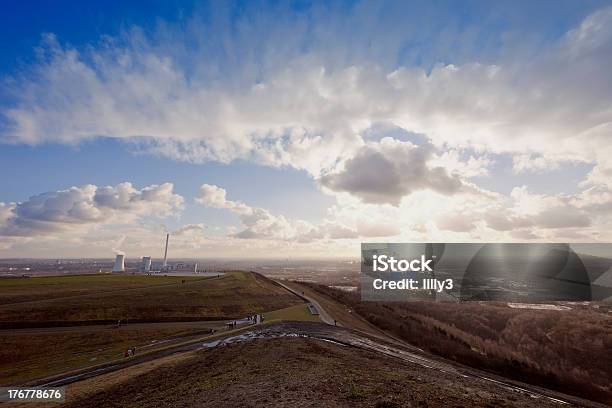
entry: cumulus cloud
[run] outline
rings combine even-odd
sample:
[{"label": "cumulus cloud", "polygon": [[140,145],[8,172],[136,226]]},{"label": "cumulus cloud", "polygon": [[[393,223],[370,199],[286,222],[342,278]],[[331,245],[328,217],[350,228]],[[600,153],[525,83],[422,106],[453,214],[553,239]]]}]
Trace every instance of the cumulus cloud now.
[{"label": "cumulus cloud", "polygon": [[272,238],[277,239],[286,239],[295,238],[298,232],[299,227],[308,228],[307,223],[291,223],[283,216],[275,216],[265,209],[251,207],[241,202],[237,201],[228,200],[226,190],[215,185],[203,184],[200,188],[200,193],[196,200],[199,203],[208,207],[229,210],[239,216],[245,228],[241,231],[234,234],[236,238],[254,239],[259,238],[268,239]]},{"label": "cumulus cloud", "polygon": [[[518,216],[511,213],[498,213],[486,214],[486,222],[489,227],[498,231],[510,231],[523,228],[532,227],[538,229],[553,229],[591,227],[592,222],[589,216],[584,212],[570,207],[564,206],[545,210],[529,216]],[[504,212],[508,212],[507,208]]]},{"label": "cumulus cloud", "polygon": [[[588,182],[605,185],[610,178],[604,177],[612,166],[610,144],[612,79],[607,71],[612,61],[612,8],[605,8],[592,14],[547,49],[527,60],[500,60],[497,64],[474,62],[435,65],[430,69],[406,66],[393,69],[356,56],[342,60],[331,56],[323,37],[304,55],[286,50],[296,49],[308,31],[292,30],[281,24],[261,53],[270,59],[245,62],[244,68],[223,68],[212,62],[197,35],[206,30],[149,38],[137,29],[92,48],[77,49],[66,46],[50,35],[46,38],[41,62],[12,82],[13,103],[1,111],[8,124],[1,136],[4,141],[34,144],[49,141],[73,143],[103,135],[132,141],[144,150],[183,160],[196,161],[245,159],[272,166],[290,166],[307,171],[315,177],[338,172],[342,163],[355,166],[364,159],[394,177],[395,172],[386,155],[390,153],[363,148],[363,134],[379,123],[389,123],[408,131],[427,135],[435,145],[454,149],[470,147],[486,152],[514,154],[517,171],[552,168],[565,161],[583,161],[596,164]],[[363,200],[378,201],[413,191],[405,182],[388,191],[379,191],[347,174],[326,181],[342,190],[357,192]],[[441,191],[454,191],[459,185],[441,169],[430,169],[428,181]],[[247,49],[249,35],[232,38],[232,48]],[[188,35],[196,36],[193,49],[175,46]]]},{"label": "cumulus cloud", "polygon": [[241,202],[228,200],[226,197],[227,193],[226,190],[215,185],[203,184],[200,188],[199,196],[196,198],[196,202],[208,207],[215,208],[228,209],[240,215],[248,216],[253,214],[253,209],[247,205]]},{"label": "cumulus cloud", "polygon": [[355,230],[336,222],[324,221],[317,225],[301,220],[289,219],[282,215],[274,215],[264,208],[252,207],[239,201],[228,200],[226,190],[215,185],[203,184],[200,189],[200,194],[195,200],[199,203],[212,208],[226,209],[238,215],[245,229],[232,234],[235,238],[254,239],[295,240],[299,242],[309,242],[315,240],[357,238],[358,234]]},{"label": "cumulus cloud", "polygon": [[489,206],[446,215],[438,219],[437,225],[442,229],[453,231],[470,231],[476,229],[479,223],[495,231],[508,232],[515,237],[527,237],[531,235],[536,236],[536,231],[555,230],[554,234],[558,236],[568,236],[568,229],[582,229],[590,227],[593,223],[593,218],[590,213],[576,204],[579,196],[534,194],[528,191],[527,187],[523,186],[514,188],[511,193],[511,202],[506,205],[500,201],[492,202]]},{"label": "cumulus cloud", "polygon": [[[577,228],[592,233],[594,224],[603,229],[610,225],[612,178],[612,78],[608,71],[612,63],[612,8],[605,8],[591,14],[571,30],[534,54],[520,58],[468,59],[425,67],[397,64],[402,43],[380,41],[390,58],[371,58],[353,47],[326,47],[335,37],[308,26],[309,22],[271,24],[275,30],[258,30],[246,20],[235,36],[227,32],[227,60],[215,61],[205,27],[193,20],[189,32],[145,34],[137,29],[84,48],[72,48],[51,35],[46,36],[38,63],[10,80],[11,102],[0,109],[3,120],[0,141],[35,144],[50,142],[73,144],[101,136],[120,139],[143,151],[190,162],[247,160],[264,165],[302,169],[338,199],[326,219],[317,224],[287,218],[228,198],[223,188],[204,184],[197,202],[236,213],[244,226],[233,237],[270,240],[305,240],[401,235],[410,230],[430,238],[448,231],[482,237],[547,238],[556,233],[577,236]],[[93,186],[32,197],[27,203],[0,203],[0,221],[4,234],[24,235],[108,221],[126,215],[170,211],[177,203],[161,205],[153,211],[145,202],[165,201],[153,191],[143,194],[142,203],[125,201],[132,194]],[[500,155],[510,156],[515,173],[544,172],[561,168],[567,162],[591,163],[593,167],[576,194],[544,195],[517,188],[505,199],[482,190],[468,181],[472,177],[490,176],[491,158]],[[381,123],[424,137],[418,144],[396,137],[375,138]],[[304,41],[313,31],[322,33],[314,43]]]},{"label": "cumulus cloud", "polygon": [[558,169],[560,167],[560,163],[552,158],[541,155],[527,154],[518,154],[513,157],[513,169],[516,173],[539,172],[544,172]]},{"label": "cumulus cloud", "polygon": [[440,229],[449,231],[458,232],[469,232],[473,231],[476,227],[476,222],[480,220],[472,214],[468,215],[457,212],[449,214],[445,214],[437,219],[437,225]]},{"label": "cumulus cloud", "polygon": [[128,182],[112,186],[102,186],[88,185],[38,194],[21,203],[0,203],[0,234],[8,236],[37,236],[104,224],[115,224],[128,223],[146,216],[169,216],[183,207],[183,197],[174,193],[172,183],[153,185],[138,189]]},{"label": "cumulus cloud", "polygon": [[432,159],[427,163],[433,167],[442,167],[451,174],[457,175],[465,179],[476,177],[485,177],[490,176],[490,168],[496,161],[486,154],[476,154],[468,149],[448,149],[434,155]]},{"label": "cumulus cloud", "polygon": [[552,195],[531,192],[525,185],[513,189],[508,200],[502,196],[487,201],[477,200],[473,197],[459,198],[457,202],[442,208],[430,207],[428,221],[424,224],[415,223],[415,231],[422,232],[428,238],[440,231],[444,240],[461,239],[476,239],[488,241],[517,241],[531,240],[554,241],[565,240],[576,241],[596,241],[609,240],[612,235],[605,231],[609,228],[612,211],[612,195],[604,189],[594,187],[585,191],[572,194],[556,194]]},{"label": "cumulus cloud", "polygon": [[180,236],[194,234],[200,234],[204,232],[205,228],[204,224],[202,223],[198,223],[196,224],[187,224],[172,232],[173,236]]},{"label": "cumulus cloud", "polygon": [[467,188],[457,175],[449,175],[445,168],[439,166],[431,167],[427,164],[432,156],[432,147],[428,145],[417,146],[410,142],[404,142],[387,137],[376,143],[369,143],[358,150],[354,157],[346,161],[342,171],[324,175],[321,179],[321,183],[332,190],[348,192],[369,203],[387,203],[398,205],[402,198],[414,191],[428,189],[445,194],[455,194]]}]

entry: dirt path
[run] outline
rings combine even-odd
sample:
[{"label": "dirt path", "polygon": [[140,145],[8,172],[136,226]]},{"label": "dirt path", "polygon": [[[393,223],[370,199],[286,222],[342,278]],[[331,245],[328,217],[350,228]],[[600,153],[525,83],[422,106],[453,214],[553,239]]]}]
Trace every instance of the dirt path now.
[{"label": "dirt path", "polygon": [[[382,330],[372,324],[346,306],[315,291],[309,287],[296,282],[276,282],[309,302],[318,305],[319,312],[323,311],[329,320],[324,322],[333,325],[335,320],[337,326],[349,328],[361,332],[389,341],[397,342],[405,346],[407,345],[405,342]],[[423,351],[413,346],[408,346],[418,351]]]},{"label": "dirt path", "polygon": [[331,317],[323,307],[319,303],[316,299],[309,295],[304,292],[299,293],[298,291],[293,289],[287,285],[281,282],[275,281],[280,285],[289,291],[302,299],[308,303],[310,303],[315,306],[319,314],[320,319],[325,323],[329,325],[341,325]]}]

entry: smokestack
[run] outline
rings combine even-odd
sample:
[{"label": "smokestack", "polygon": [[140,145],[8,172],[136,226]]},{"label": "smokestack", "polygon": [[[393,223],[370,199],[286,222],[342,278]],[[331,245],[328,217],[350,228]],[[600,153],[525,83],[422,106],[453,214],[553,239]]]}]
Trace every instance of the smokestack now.
[{"label": "smokestack", "polygon": [[197,274],[198,272],[198,265],[199,264],[195,263],[194,268],[194,273]]},{"label": "smokestack", "polygon": [[163,263],[162,268],[167,268],[167,255],[168,249],[169,233],[167,233],[166,239],[165,250],[164,259]]},{"label": "smokestack", "polygon": [[112,272],[124,272],[125,270],[124,261],[125,255],[121,254],[117,254],[114,266],[112,270]]},{"label": "smokestack", "polygon": [[147,256],[143,257],[142,258],[141,271],[144,272],[150,272],[151,268],[151,257]]}]

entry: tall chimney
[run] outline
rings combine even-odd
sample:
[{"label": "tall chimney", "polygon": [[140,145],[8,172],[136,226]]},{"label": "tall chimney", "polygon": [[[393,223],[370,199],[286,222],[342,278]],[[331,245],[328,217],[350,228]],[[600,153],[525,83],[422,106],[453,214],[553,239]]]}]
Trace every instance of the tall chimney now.
[{"label": "tall chimney", "polygon": [[116,258],[114,266],[112,270],[112,272],[123,272],[125,271],[124,260],[125,255],[121,254],[117,254],[119,255],[116,255]]},{"label": "tall chimney", "polygon": [[167,233],[166,240],[165,248],[164,259],[162,267],[163,269],[167,268],[167,255],[168,249],[169,233]]}]

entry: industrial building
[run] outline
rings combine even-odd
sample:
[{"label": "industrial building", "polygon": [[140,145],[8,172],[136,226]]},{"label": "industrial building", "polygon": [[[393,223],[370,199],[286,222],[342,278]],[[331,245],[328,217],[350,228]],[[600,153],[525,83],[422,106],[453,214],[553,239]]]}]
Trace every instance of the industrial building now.
[{"label": "industrial building", "polygon": [[125,267],[124,263],[125,259],[125,255],[123,254],[117,254],[116,256],[115,263],[113,267],[112,272],[123,272],[125,271]]},{"label": "industrial building", "polygon": [[152,263],[151,257],[149,256],[144,256],[146,257],[142,257],[142,261],[140,269],[141,272],[150,272]]}]

